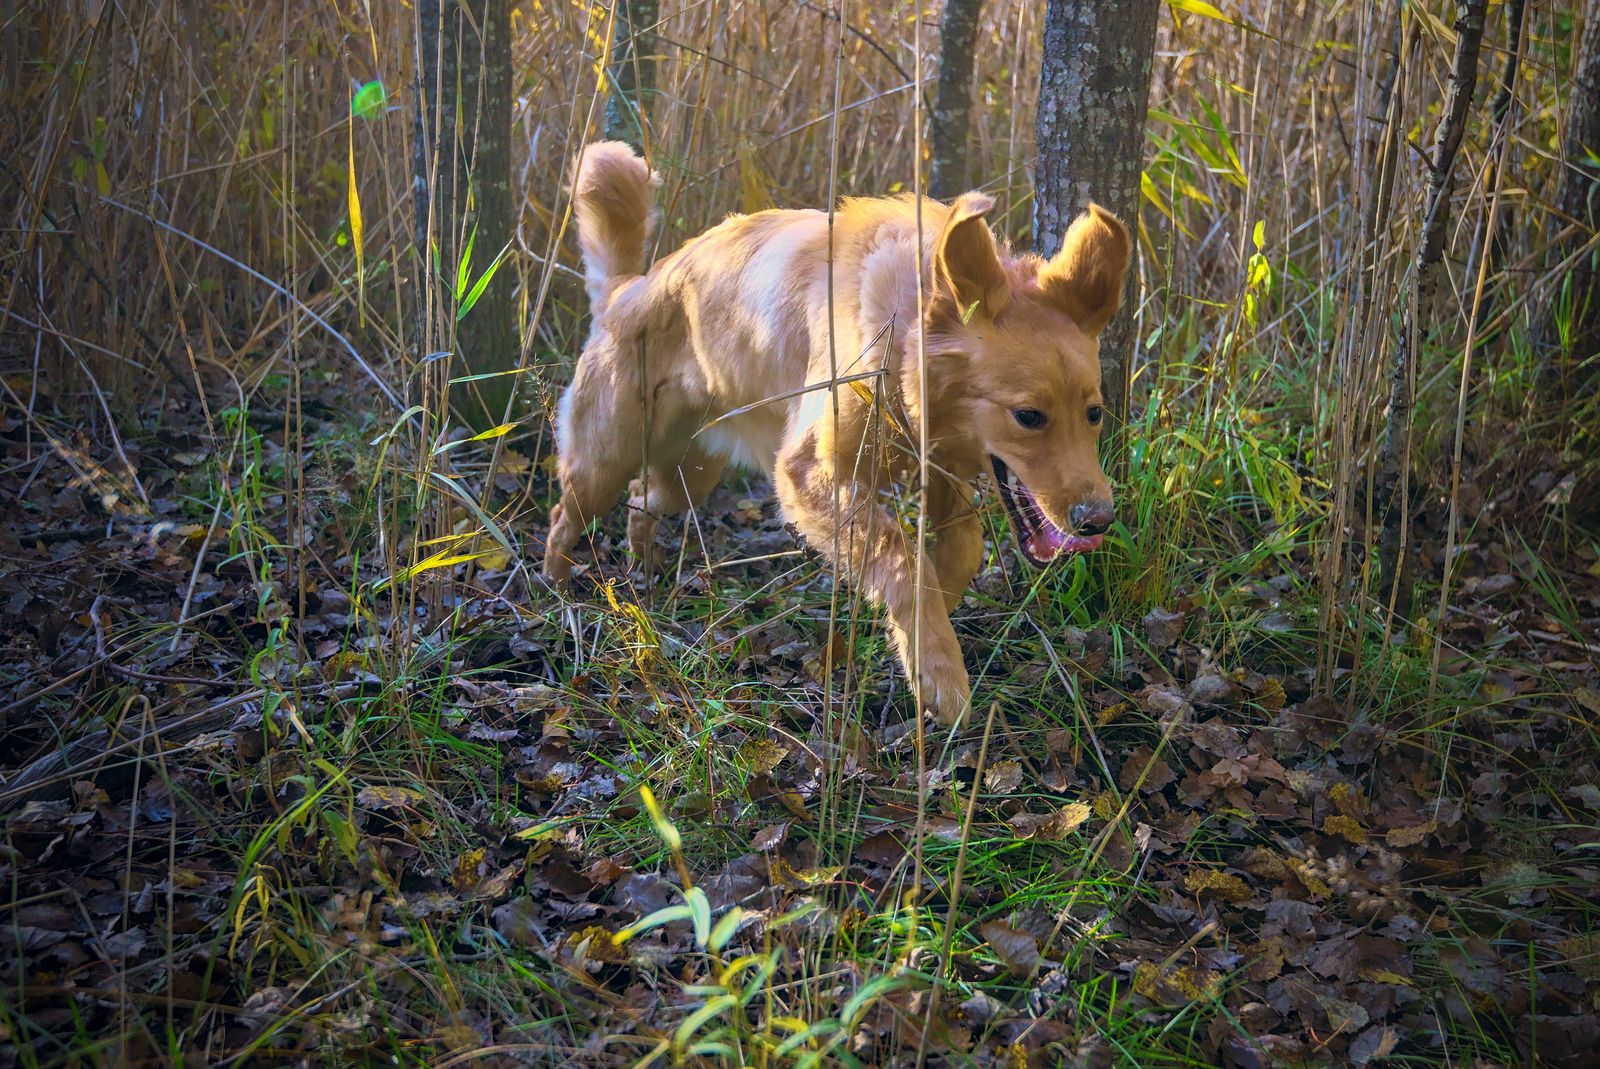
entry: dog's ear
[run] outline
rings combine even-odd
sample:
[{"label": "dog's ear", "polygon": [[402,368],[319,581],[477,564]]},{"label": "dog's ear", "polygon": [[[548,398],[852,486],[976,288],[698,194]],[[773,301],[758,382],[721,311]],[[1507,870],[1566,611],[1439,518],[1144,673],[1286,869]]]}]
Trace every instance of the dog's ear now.
[{"label": "dog's ear", "polygon": [[957,311],[963,323],[977,313],[991,319],[999,314],[1011,300],[1010,284],[1000,262],[999,253],[984,216],[993,206],[993,199],[978,193],[966,193],[956,199],[939,239],[935,260],[935,283],[955,302]]},{"label": "dog's ear", "polygon": [[1131,255],[1129,231],[1115,215],[1094,203],[1069,226],[1060,251],[1040,269],[1038,280],[1041,291],[1091,336],[1099,335],[1120,306]]}]

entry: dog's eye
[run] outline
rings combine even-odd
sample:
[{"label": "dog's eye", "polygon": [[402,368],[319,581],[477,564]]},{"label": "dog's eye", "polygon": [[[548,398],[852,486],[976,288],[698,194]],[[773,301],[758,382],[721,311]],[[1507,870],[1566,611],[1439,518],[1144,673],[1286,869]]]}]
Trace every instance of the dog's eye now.
[{"label": "dog's eye", "polygon": [[1100,405],[1089,406],[1087,414],[1088,422],[1092,425],[1098,425],[1102,422],[1103,414],[1103,409]]},{"label": "dog's eye", "polygon": [[1028,429],[1037,429],[1045,425],[1047,419],[1044,413],[1035,409],[1017,409],[1012,412],[1015,421],[1021,426]]}]

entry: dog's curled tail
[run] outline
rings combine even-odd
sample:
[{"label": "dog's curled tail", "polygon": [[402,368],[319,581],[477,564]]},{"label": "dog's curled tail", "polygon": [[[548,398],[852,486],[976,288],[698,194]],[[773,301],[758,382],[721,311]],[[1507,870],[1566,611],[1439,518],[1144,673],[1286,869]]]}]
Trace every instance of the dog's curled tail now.
[{"label": "dog's curled tail", "polygon": [[618,281],[636,276],[643,272],[645,245],[653,225],[654,191],[661,179],[629,145],[618,140],[593,143],[582,150],[572,165],[571,185],[579,244],[582,253],[586,286],[593,314],[599,315],[605,308]]}]

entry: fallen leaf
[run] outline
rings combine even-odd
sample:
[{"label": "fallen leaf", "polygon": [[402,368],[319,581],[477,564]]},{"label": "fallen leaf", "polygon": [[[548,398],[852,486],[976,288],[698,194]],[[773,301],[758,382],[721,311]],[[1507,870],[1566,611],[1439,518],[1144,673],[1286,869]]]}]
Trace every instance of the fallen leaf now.
[{"label": "fallen leaf", "polygon": [[1151,610],[1142,620],[1150,644],[1160,649],[1164,649],[1177,643],[1181,637],[1186,617],[1182,612],[1171,612],[1159,607]]},{"label": "fallen leaf", "polygon": [[770,739],[753,739],[741,746],[739,752],[740,756],[750,769],[757,774],[769,774],[779,765],[788,754],[787,748]]},{"label": "fallen leaf", "polygon": [[1400,849],[1416,846],[1437,830],[1438,824],[1437,820],[1430,820],[1423,824],[1405,827],[1392,828],[1385,833],[1385,840],[1390,847]]},{"label": "fallen leaf", "polygon": [[989,944],[995,953],[1013,974],[1026,975],[1036,967],[1041,959],[1037,941],[1032,934],[1012,927],[1000,921],[989,921],[980,926],[979,933]]},{"label": "fallen leaf", "polygon": [[380,785],[365,787],[357,795],[357,804],[369,809],[390,809],[413,808],[423,801],[424,797],[421,792],[404,787]]},{"label": "fallen leaf", "polygon": [[995,794],[1012,794],[1020,788],[1023,776],[1023,770],[1020,763],[1014,760],[995,763],[986,770],[984,780],[986,790]]},{"label": "fallen leaf", "polygon": [[1136,967],[1133,982],[1134,991],[1157,1005],[1179,1007],[1195,1001],[1213,999],[1221,990],[1222,976],[1214,971],[1190,965],[1162,968],[1154,963],[1142,962]]},{"label": "fallen leaf", "polygon": [[1377,1060],[1385,1058],[1397,1048],[1400,1036],[1396,1029],[1388,1027],[1372,1027],[1357,1036],[1351,1041],[1347,1054],[1352,1065],[1363,1066]]},{"label": "fallen leaf", "polygon": [[1337,835],[1355,845],[1363,845],[1368,837],[1359,822],[1347,816],[1339,815],[1330,815],[1325,819],[1323,829],[1326,834]]},{"label": "fallen leaf", "polygon": [[1085,822],[1091,814],[1091,807],[1085,802],[1074,802],[1048,814],[1023,813],[1013,816],[1008,822],[1017,838],[1051,842],[1063,840]]},{"label": "fallen leaf", "polygon": [[1192,870],[1184,877],[1184,884],[1187,889],[1198,896],[1213,895],[1229,902],[1237,903],[1248,901],[1253,895],[1248,885],[1238,876],[1217,870],[1208,869]]}]

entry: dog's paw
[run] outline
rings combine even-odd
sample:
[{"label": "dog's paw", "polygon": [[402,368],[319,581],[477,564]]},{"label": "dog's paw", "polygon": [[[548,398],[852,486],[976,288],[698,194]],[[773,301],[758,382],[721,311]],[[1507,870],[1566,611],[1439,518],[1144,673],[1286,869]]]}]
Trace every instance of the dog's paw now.
[{"label": "dog's paw", "polygon": [[970,707],[970,686],[967,672],[957,647],[951,651],[926,655],[918,675],[917,697],[920,709],[932,712],[940,724],[953,727],[959,725]]},{"label": "dog's paw", "polygon": [[572,560],[563,554],[549,552],[543,561],[542,572],[546,584],[551,590],[564,591],[571,587],[574,564]]}]

